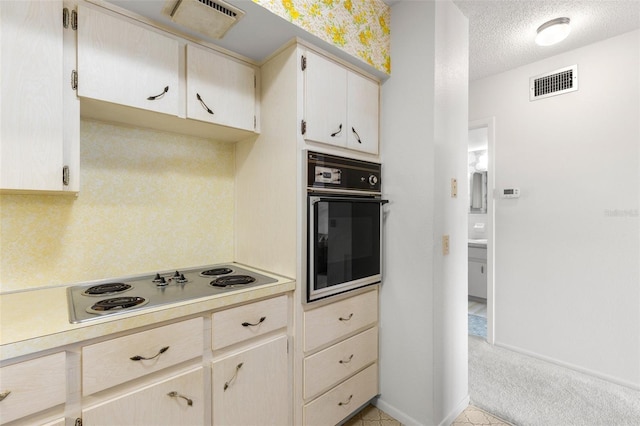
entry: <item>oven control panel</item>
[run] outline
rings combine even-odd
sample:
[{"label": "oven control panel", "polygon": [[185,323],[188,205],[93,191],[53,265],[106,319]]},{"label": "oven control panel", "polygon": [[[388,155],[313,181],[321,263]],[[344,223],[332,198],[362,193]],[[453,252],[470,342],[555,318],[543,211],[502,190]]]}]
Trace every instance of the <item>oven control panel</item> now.
[{"label": "oven control panel", "polygon": [[375,163],[308,151],[307,154],[307,171],[308,175],[307,184],[308,188],[313,189],[360,191],[380,194],[381,190],[381,164]]}]

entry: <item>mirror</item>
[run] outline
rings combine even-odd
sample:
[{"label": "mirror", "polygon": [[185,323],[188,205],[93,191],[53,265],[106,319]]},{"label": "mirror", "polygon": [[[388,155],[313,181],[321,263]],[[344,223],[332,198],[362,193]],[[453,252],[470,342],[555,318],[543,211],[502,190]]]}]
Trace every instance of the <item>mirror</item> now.
[{"label": "mirror", "polygon": [[487,214],[487,185],[488,181],[487,176],[487,161],[488,157],[486,148],[481,150],[469,151],[469,171],[468,175],[469,179],[469,213],[474,214]]}]

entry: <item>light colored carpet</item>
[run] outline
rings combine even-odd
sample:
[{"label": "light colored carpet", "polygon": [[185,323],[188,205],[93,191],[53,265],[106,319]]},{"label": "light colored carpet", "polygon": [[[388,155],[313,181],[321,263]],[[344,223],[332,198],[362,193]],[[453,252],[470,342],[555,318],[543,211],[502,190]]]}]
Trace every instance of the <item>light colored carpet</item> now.
[{"label": "light colored carpet", "polygon": [[490,345],[482,339],[469,336],[469,391],[472,404],[501,418],[515,425],[524,426],[532,425],[541,426],[636,426],[640,425],[640,392],[543,361]]}]

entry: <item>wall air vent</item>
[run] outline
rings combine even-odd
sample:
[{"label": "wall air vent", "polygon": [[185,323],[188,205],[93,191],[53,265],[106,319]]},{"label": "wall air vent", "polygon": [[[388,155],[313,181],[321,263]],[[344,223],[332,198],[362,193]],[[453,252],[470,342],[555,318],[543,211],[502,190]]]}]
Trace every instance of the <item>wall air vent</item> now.
[{"label": "wall air vent", "polygon": [[562,94],[578,90],[577,65],[574,65],[530,78],[530,101],[536,100],[548,97]]},{"label": "wall air vent", "polygon": [[216,39],[221,39],[232,26],[234,25],[244,16],[245,12],[221,0],[178,0],[171,9],[165,8],[164,12],[169,15],[172,21],[205,36]]}]

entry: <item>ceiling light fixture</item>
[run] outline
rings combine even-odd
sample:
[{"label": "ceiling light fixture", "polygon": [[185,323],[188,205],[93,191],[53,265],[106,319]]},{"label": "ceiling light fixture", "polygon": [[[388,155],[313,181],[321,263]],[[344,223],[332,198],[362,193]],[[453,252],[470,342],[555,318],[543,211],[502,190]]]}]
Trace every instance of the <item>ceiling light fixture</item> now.
[{"label": "ceiling light fixture", "polygon": [[537,30],[537,35],[534,42],[541,46],[547,46],[555,44],[565,39],[568,35],[570,31],[570,19],[562,16],[561,18],[557,18],[544,23]]}]

